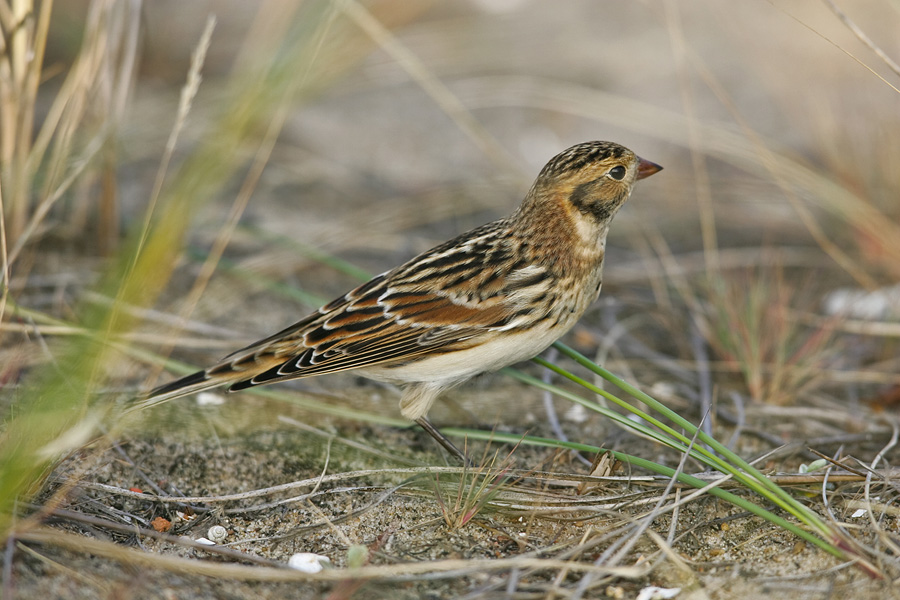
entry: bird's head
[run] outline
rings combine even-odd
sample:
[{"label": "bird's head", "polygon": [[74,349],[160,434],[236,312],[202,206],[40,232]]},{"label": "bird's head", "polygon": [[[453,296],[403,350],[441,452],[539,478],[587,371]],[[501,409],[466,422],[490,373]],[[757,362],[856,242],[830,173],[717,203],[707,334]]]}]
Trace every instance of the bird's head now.
[{"label": "bird's head", "polygon": [[593,221],[597,225],[605,227],[619,208],[630,196],[634,183],[663,169],[659,165],[643,159],[627,148],[613,142],[595,141],[575,145],[553,157],[540,172],[529,194],[529,198],[542,204],[548,201],[560,206],[578,220]]}]

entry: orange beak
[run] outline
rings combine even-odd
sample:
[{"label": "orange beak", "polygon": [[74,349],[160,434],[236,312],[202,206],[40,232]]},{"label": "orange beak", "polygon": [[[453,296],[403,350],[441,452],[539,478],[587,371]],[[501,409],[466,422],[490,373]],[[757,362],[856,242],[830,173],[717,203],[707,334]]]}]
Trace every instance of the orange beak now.
[{"label": "orange beak", "polygon": [[660,165],[638,157],[638,165],[636,179],[638,180],[646,178],[663,169]]}]

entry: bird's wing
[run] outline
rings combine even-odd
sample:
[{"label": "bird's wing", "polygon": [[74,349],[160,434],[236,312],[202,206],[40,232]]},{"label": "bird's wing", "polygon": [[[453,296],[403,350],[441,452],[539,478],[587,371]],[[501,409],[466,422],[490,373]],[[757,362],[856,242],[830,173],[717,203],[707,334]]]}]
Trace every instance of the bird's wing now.
[{"label": "bird's wing", "polygon": [[387,273],[378,276],[285,330],[233,353],[209,369],[154,390],[150,396],[174,397],[227,383],[232,391],[281,380],[292,379],[378,365],[399,364],[427,355],[461,350],[479,343],[494,332],[515,329],[532,321],[535,301],[545,305],[552,286],[547,270],[515,259],[517,248],[511,247],[508,236],[496,236],[497,222],[477,229],[434,249]]}]

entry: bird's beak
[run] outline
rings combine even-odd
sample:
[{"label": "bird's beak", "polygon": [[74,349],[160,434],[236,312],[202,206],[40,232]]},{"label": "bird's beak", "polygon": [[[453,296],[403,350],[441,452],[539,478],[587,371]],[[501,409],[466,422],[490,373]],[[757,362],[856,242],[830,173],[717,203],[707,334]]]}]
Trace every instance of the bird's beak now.
[{"label": "bird's beak", "polygon": [[638,157],[638,163],[636,179],[638,180],[646,178],[663,169],[660,165]]}]

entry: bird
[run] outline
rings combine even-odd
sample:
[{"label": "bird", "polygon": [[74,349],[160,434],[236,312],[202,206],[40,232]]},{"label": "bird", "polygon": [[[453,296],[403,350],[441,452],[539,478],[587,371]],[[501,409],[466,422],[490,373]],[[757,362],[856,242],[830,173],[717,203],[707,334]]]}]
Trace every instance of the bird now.
[{"label": "bird", "polygon": [[613,141],[592,141],[574,145],[553,157],[542,169],[520,205],[511,215],[475,228],[429,250],[359,286],[284,329],[228,355],[211,366],[151,390],[142,397],[141,408],[223,385],[229,393],[271,383],[351,370],[365,378],[401,385],[400,413],[420,426],[452,455],[467,463],[466,456],[428,420],[427,413],[440,393],[482,373],[491,372],[538,355],[571,328],[600,293],[607,234],[613,217],[631,194],[634,183],[663,169]]}]

